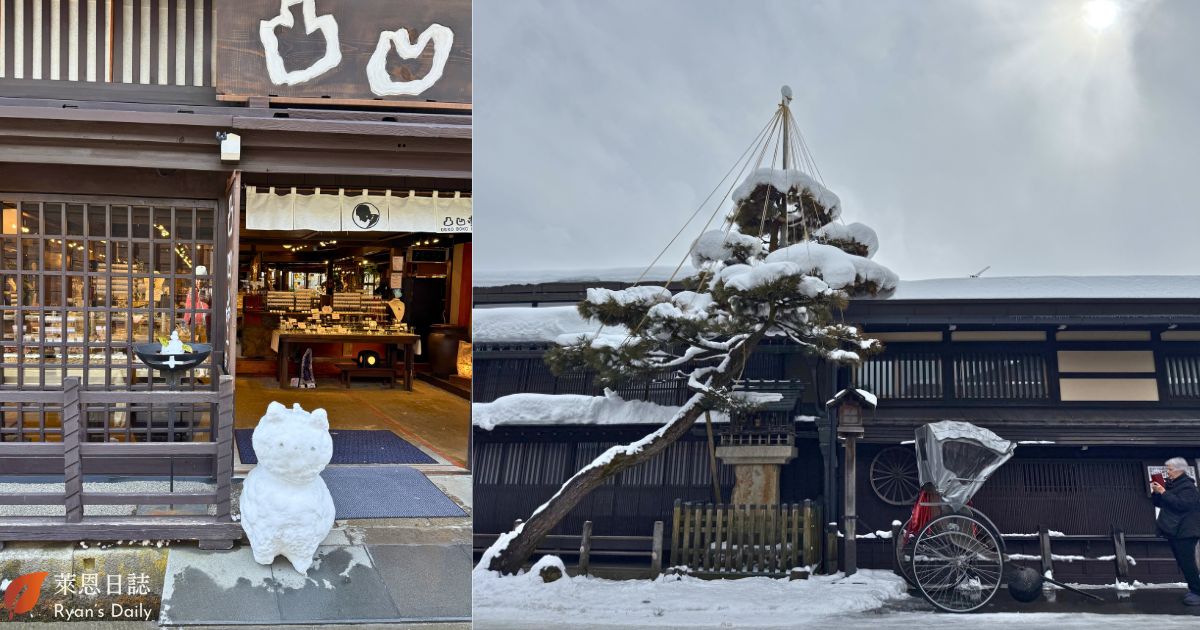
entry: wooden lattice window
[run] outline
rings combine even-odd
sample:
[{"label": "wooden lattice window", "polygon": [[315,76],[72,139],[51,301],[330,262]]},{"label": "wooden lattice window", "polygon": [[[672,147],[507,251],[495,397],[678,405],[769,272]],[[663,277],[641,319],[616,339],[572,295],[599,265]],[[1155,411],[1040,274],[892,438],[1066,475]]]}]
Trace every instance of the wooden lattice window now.
[{"label": "wooden lattice window", "polygon": [[[213,306],[214,251],[217,241],[217,209],[213,202],[0,194],[0,383],[0,400],[3,390],[57,390],[65,377],[78,377],[84,390],[155,389],[155,375],[132,354],[132,346],[177,331],[185,341],[209,341],[217,328]],[[177,408],[169,421],[163,409],[107,402],[86,408],[88,441],[186,441],[211,439],[211,404]],[[0,439],[7,441],[40,441],[61,439],[57,410],[34,404],[0,406]],[[185,387],[214,388],[211,358]]]},{"label": "wooden lattice window", "polygon": [[1194,400],[1200,400],[1200,355],[1168,355],[1164,359],[1168,392],[1171,399]]}]

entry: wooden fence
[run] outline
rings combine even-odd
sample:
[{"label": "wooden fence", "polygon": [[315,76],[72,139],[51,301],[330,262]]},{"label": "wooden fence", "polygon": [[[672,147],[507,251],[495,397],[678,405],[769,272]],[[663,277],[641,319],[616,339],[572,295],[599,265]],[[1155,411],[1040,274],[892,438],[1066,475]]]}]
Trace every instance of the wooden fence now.
[{"label": "wooden fence", "polygon": [[[64,517],[0,517],[0,541],[29,540],[118,540],[158,538],[199,540],[201,548],[228,549],[242,534],[240,525],[231,519],[231,492],[233,465],[234,377],[224,375],[215,390],[177,391],[93,391],[81,389],[79,377],[64,378],[62,391],[4,391],[5,401],[61,406],[62,442],[0,442],[0,463],[7,457],[62,457],[65,493],[32,492],[0,494],[0,505],[64,505]],[[154,442],[132,443],[87,441],[87,428],[81,410],[92,404],[207,404],[216,406],[216,430],[208,442]],[[195,457],[212,458],[216,489],[210,492],[148,493],[83,491],[83,458]],[[91,516],[83,514],[85,505],[172,505],[176,504],[213,505],[216,513],[203,515]]]},{"label": "wooden fence", "polygon": [[736,505],[675,502],[671,548],[671,565],[693,575],[747,576],[786,576],[793,568],[818,564],[821,559],[821,511],[809,499],[800,504],[758,505]]}]

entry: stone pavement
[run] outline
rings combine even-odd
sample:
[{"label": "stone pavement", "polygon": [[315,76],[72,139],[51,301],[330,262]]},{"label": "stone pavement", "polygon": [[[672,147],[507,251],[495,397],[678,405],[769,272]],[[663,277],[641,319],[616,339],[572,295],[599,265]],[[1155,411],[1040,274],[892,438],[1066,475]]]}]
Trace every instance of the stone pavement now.
[{"label": "stone pavement", "polygon": [[[53,605],[108,611],[114,602],[131,611],[139,604],[164,626],[214,627],[229,624],[293,625],[319,627],[335,623],[397,624],[443,630],[471,627],[471,477],[467,475],[430,475],[431,480],[466,510],[468,517],[438,518],[370,519],[339,521],[319,550],[319,557],[307,575],[300,575],[282,558],[269,567],[257,564],[244,540],[231,551],[200,551],[194,542],[106,544],[102,545],[11,543],[0,552],[0,576],[11,577],[37,571],[50,571],[36,609],[22,616],[28,622],[63,620],[54,614]],[[64,595],[55,591],[55,574],[100,573],[100,596]],[[147,594],[108,596],[103,592],[105,575],[147,575]],[[156,625],[131,616],[119,623],[89,619],[86,627],[148,628]]]},{"label": "stone pavement", "polygon": [[[471,521],[469,516],[457,518],[366,519],[339,522],[318,551],[318,559],[305,577],[297,573],[283,557],[268,567],[255,563],[246,544],[227,552],[200,551],[193,546],[172,548],[167,564],[160,621],[165,625],[208,625],[228,623],[303,624],[370,622],[470,622]],[[430,475],[430,479],[470,513],[470,475]]]}]

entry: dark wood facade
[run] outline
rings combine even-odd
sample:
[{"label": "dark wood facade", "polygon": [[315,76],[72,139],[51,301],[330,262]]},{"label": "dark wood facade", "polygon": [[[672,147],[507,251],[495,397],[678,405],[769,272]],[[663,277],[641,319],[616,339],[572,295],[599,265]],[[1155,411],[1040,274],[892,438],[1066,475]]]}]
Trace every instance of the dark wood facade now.
[{"label": "dark wood facade", "polygon": [[[905,521],[915,496],[893,496],[871,477],[901,457],[912,458],[913,431],[922,424],[947,419],[970,421],[1020,443],[1016,457],[1002,468],[976,498],[975,505],[991,516],[1016,554],[1038,555],[1038,528],[1063,533],[1053,553],[1092,559],[1056,563],[1056,576],[1070,580],[1112,582],[1112,531],[1122,531],[1138,564],[1131,567],[1131,577],[1151,582],[1173,574],[1169,550],[1155,535],[1145,469],[1174,455],[1200,461],[1200,297],[1169,299],[854,300],[844,318],[885,339],[886,351],[853,370],[816,365],[789,346],[767,347],[754,358],[767,377],[798,379],[806,389],[793,414],[818,416],[816,421],[795,423],[801,456],[784,467],[781,476],[784,502],[840,496],[842,456],[828,461],[829,419],[813,405],[853,382],[879,395],[879,408],[866,416],[857,459],[859,533],[888,532],[894,520]],[[538,348],[479,342],[476,346],[476,389],[483,401],[519,391],[597,394],[573,383],[587,382],[586,375],[554,377],[531,361]],[[565,306],[583,297],[584,285],[548,284],[476,289],[477,304]],[[499,526],[524,515],[520,510],[488,504],[476,511],[479,533],[499,533]],[[858,544],[861,565],[891,567],[890,543],[873,535]],[[475,430],[476,454],[509,440],[506,432]],[[579,428],[537,427],[541,439],[570,444]],[[653,384],[631,383],[622,387],[622,395],[652,400]],[[609,433],[592,427],[592,439],[641,436],[645,432],[627,428]],[[645,517],[621,526],[647,532],[652,520]],[[612,503],[635,501],[617,490]],[[703,469],[691,485],[704,488]],[[663,403],[679,404],[677,396]]]},{"label": "dark wood facade", "polygon": [[[0,542],[17,538],[235,538],[237,526],[229,517],[229,476],[232,471],[233,382],[221,383],[234,369],[235,308],[244,186],[259,185],[471,190],[470,76],[458,73],[460,99],[444,108],[428,103],[367,102],[350,98],[279,104],[268,90],[244,92],[233,102],[221,99],[216,88],[229,68],[214,41],[222,27],[257,32],[260,16],[225,17],[219,26],[213,0],[0,0],[0,274],[0,476],[67,479],[66,497],[39,497],[37,501],[63,501],[70,527],[54,530],[54,522],[0,520]],[[168,535],[147,520],[88,524],[79,520],[79,505],[168,503],[162,496],[90,496],[76,485],[95,475],[147,478],[185,476],[216,484],[216,490],[169,503],[215,505],[217,528],[190,521]],[[172,400],[162,397],[167,385],[139,363],[129,347],[177,329],[213,344],[214,354]],[[219,133],[241,137],[241,159],[222,161]],[[78,390],[64,404],[71,382]],[[30,503],[27,496],[0,502]]]}]

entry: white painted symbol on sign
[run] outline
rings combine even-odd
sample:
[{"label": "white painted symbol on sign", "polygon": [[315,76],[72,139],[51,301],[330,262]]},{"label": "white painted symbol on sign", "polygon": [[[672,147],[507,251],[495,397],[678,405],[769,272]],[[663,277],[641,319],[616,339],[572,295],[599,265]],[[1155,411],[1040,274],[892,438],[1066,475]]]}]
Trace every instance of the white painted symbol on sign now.
[{"label": "white painted symbol on sign", "polygon": [[[433,85],[442,77],[453,43],[454,36],[451,29],[439,24],[432,24],[422,32],[415,43],[411,42],[407,29],[381,32],[376,49],[367,64],[366,73],[373,93],[380,96],[409,95],[419,95]],[[432,67],[424,77],[410,81],[393,81],[386,68],[388,51],[394,48],[402,59],[409,60],[419,57],[428,45],[432,41],[434,49]]]},{"label": "white painted symbol on sign", "polygon": [[[259,33],[264,49],[269,78],[274,85],[294,85],[307,82],[336,67],[342,60],[339,42],[337,21],[331,14],[316,16],[315,0],[281,0],[281,6],[279,15],[269,20],[260,21]],[[325,55],[306,69],[287,71],[279,50],[279,41],[274,29],[280,26],[291,28],[295,25],[290,8],[297,4],[302,4],[302,12],[306,35],[319,30],[325,39]]]}]

